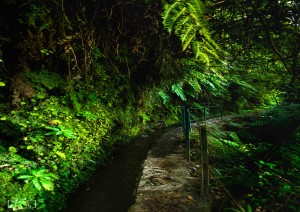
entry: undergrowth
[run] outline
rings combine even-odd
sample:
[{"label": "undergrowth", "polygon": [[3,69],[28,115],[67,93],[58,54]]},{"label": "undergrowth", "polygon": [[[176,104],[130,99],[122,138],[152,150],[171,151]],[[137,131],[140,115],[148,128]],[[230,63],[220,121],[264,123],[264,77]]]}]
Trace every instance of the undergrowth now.
[{"label": "undergrowth", "polygon": [[[155,107],[148,103],[143,106],[137,107],[132,92],[126,83],[117,89],[110,88],[110,96],[102,96],[102,90],[95,89],[101,82],[86,84],[88,83],[79,84],[74,82],[63,88],[63,80],[57,75],[44,70],[40,72],[32,72],[26,76],[36,92],[32,98],[22,99],[17,108],[6,107],[10,104],[4,101],[0,104],[4,109],[0,111],[0,131],[1,135],[0,144],[0,211],[5,211],[8,207],[14,210],[34,208],[44,211],[57,211],[64,208],[67,195],[88,179],[96,168],[107,160],[115,148],[119,148],[127,144],[137,134],[146,129],[150,122],[156,123],[163,120],[166,125],[173,123],[177,119],[161,119],[161,111],[155,111]],[[127,97],[119,98],[124,91],[128,92]],[[56,95],[52,94],[55,89],[60,90]],[[110,82],[106,81],[107,90]],[[128,95],[132,95],[131,99],[127,99]],[[49,79],[43,80],[46,75]]]},{"label": "undergrowth", "polygon": [[[246,115],[242,117],[234,118],[229,121],[210,126],[208,132],[210,166],[212,171],[210,183],[213,211],[297,211],[300,209],[300,182],[299,173],[300,169],[299,165],[300,159],[299,155],[300,149],[300,127],[299,104],[285,104],[265,110],[257,115]],[[200,161],[200,145],[195,131],[192,147],[194,147],[192,151],[193,160]],[[275,132],[273,130],[278,131],[278,127],[282,130],[282,134],[290,135],[284,138],[275,136],[273,140],[265,140],[260,137],[266,138],[265,133]],[[258,133],[256,126],[265,130]],[[225,187],[233,197],[231,198],[225,190]],[[221,181],[223,185],[218,182]]]}]

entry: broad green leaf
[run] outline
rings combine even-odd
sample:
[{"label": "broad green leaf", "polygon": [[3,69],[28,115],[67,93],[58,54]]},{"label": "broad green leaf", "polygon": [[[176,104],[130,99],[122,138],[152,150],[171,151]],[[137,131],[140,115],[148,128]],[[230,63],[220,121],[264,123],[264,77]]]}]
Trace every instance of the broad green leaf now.
[{"label": "broad green leaf", "polygon": [[45,95],[43,94],[37,94],[36,97],[40,99],[44,99],[45,97]]},{"label": "broad green leaf", "polygon": [[65,153],[58,151],[55,153],[63,159],[66,159]]},{"label": "broad green leaf", "polygon": [[58,180],[59,178],[56,174],[50,173],[47,175],[50,176],[53,178]]},{"label": "broad green leaf", "polygon": [[19,123],[19,125],[25,128],[27,127],[27,124],[23,123]]},{"label": "broad green leaf", "polygon": [[4,82],[0,82],[0,87],[6,86],[5,85],[5,83]]},{"label": "broad green leaf", "polygon": [[47,190],[52,191],[54,187],[53,183],[52,182],[45,179],[40,179],[40,181],[43,187]]},{"label": "broad green leaf", "polygon": [[77,138],[72,132],[66,131],[68,132],[64,132],[64,136],[68,138]]},{"label": "broad green leaf", "polygon": [[47,126],[44,128],[49,129],[55,131],[60,131],[60,129],[52,127]]},{"label": "broad green leaf", "polygon": [[48,181],[53,181],[53,180],[49,175],[48,173],[47,175],[43,175],[43,179],[50,180]]},{"label": "broad green leaf", "polygon": [[34,177],[35,176],[29,175],[20,175],[22,176],[18,176],[17,179],[30,179]]},{"label": "broad green leaf", "polygon": [[56,135],[60,135],[64,133],[61,131],[59,131],[54,134]]},{"label": "broad green leaf", "polygon": [[35,175],[39,177],[42,177],[45,172],[45,169],[41,169],[37,171]]},{"label": "broad green leaf", "polygon": [[32,182],[35,187],[39,190],[43,189],[42,188],[42,187],[39,181],[38,182],[38,178],[33,178]]},{"label": "broad green leaf", "polygon": [[62,122],[59,120],[52,120],[48,123],[51,123],[53,125],[61,124]]},{"label": "broad green leaf", "polygon": [[271,169],[275,167],[276,166],[278,165],[271,163],[267,163],[265,164],[271,168]]},{"label": "broad green leaf", "polygon": [[44,135],[56,135],[56,132],[47,132],[49,133],[45,133]]},{"label": "broad green leaf", "polygon": [[35,148],[31,145],[29,145],[28,147],[27,145],[27,150],[30,150]]},{"label": "broad green leaf", "polygon": [[9,152],[13,153],[17,153],[17,149],[14,147],[9,147],[8,151],[9,149]]}]

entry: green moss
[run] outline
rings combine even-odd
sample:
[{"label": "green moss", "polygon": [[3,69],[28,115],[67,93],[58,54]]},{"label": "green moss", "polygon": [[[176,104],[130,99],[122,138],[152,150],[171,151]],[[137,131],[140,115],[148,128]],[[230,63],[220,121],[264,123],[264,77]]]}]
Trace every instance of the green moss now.
[{"label": "green moss", "polygon": [[[45,199],[38,204],[38,207],[53,207],[50,205],[62,205],[67,194],[88,178],[95,169],[97,165],[101,164],[113,150],[115,146],[125,145],[131,138],[139,133],[141,129],[145,129],[146,124],[152,119],[148,112],[141,109],[137,111],[129,101],[126,107],[121,105],[122,101],[112,100],[108,99],[107,101],[114,101],[115,105],[120,105],[111,111],[112,105],[100,103],[103,101],[96,92],[90,91],[87,87],[86,90],[74,91],[65,98],[60,98],[53,96],[46,95],[41,99],[36,98],[36,101],[26,100],[22,106],[17,110],[12,110],[1,122],[2,126],[12,126],[14,130],[15,140],[11,147],[17,150],[18,161],[26,160],[28,165],[24,166],[21,171],[15,173],[14,178],[9,178],[11,173],[8,171],[3,174],[2,178],[6,180],[5,185],[10,186],[15,184],[15,188],[23,190],[29,189],[27,184],[15,178],[21,174],[28,174],[32,168],[40,169],[43,168],[58,176],[60,179],[53,182],[54,190],[50,192],[42,188],[39,192],[35,191],[32,184],[33,193],[28,191],[25,196],[35,199]],[[51,80],[42,81],[42,74],[33,74],[29,76],[32,81],[36,85],[44,86],[48,89],[60,86]],[[5,187],[6,195],[1,196],[0,201],[5,202],[13,192]],[[56,75],[48,72],[42,72],[55,79]],[[11,137],[11,134],[4,130],[7,137]],[[0,158],[2,163],[6,160]],[[81,105],[76,107],[74,104]],[[18,197],[20,201],[23,199]]]},{"label": "green moss", "polygon": [[31,71],[26,73],[26,77],[36,86],[41,86],[45,89],[51,90],[52,89],[57,88],[62,89],[64,84],[64,82],[59,74],[55,73],[56,72],[51,72],[47,70],[42,70],[38,71]]}]

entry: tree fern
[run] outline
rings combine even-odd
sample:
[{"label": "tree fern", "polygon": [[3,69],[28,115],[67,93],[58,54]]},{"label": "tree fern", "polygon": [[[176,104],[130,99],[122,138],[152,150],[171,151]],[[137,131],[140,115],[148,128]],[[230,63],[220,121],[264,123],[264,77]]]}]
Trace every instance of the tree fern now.
[{"label": "tree fern", "polygon": [[183,51],[187,49],[191,46],[193,51],[195,55],[195,58],[209,65],[210,57],[218,58],[217,51],[219,49],[217,45],[211,38],[209,33],[207,29],[206,23],[203,12],[204,6],[202,2],[198,0],[177,0],[172,4],[165,4],[164,9],[163,17],[164,17],[163,23],[165,27],[169,33],[174,33],[181,38]]}]

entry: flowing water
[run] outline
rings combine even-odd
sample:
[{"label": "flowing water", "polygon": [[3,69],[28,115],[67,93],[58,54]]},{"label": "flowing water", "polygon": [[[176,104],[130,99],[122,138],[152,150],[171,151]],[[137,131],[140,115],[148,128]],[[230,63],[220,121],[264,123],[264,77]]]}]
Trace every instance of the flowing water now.
[{"label": "flowing water", "polygon": [[88,182],[84,185],[74,194],[69,197],[65,211],[66,212],[125,212],[134,203],[136,190],[142,171],[142,165],[152,144],[154,139],[162,134],[164,132],[161,130],[150,136],[144,135],[136,139],[120,152],[114,155],[114,159],[104,166],[99,168]]}]

